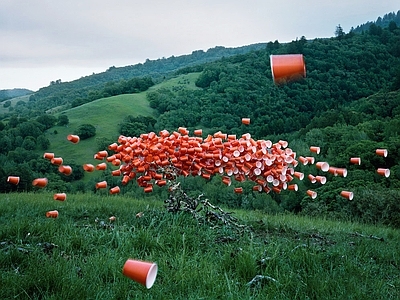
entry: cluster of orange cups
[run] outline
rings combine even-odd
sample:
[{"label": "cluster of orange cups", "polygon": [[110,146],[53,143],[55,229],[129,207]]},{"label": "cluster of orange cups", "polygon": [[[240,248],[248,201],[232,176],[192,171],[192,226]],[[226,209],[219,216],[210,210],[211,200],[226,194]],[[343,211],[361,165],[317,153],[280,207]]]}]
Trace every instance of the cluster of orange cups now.
[{"label": "cluster of orange cups", "polygon": [[[298,160],[301,164],[306,165],[311,164],[315,164],[317,169],[323,172],[329,172],[335,176],[339,176],[346,177],[347,175],[347,168],[339,168],[330,166],[328,162],[320,161],[315,163],[315,157],[311,156],[303,157],[304,156],[299,156]],[[309,174],[307,177],[311,183],[316,183],[325,184],[327,180],[325,176]],[[348,191],[341,191],[340,195],[350,200],[354,199],[353,198],[353,193]],[[307,190],[306,193],[310,198],[315,199],[317,196],[317,192],[313,190]],[[310,146],[310,152],[317,154],[320,154],[320,147],[316,146]],[[304,175],[302,173],[294,172],[300,175],[296,175],[301,176],[300,179],[302,179]]]},{"label": "cluster of orange cups", "polygon": [[[201,129],[193,131],[196,136],[189,136],[187,128],[181,127],[177,131],[170,133],[164,130],[157,134],[153,132],[135,137],[120,136],[117,143],[110,144],[108,149],[114,152],[110,156],[106,150],[97,152],[93,157],[99,160],[105,160],[119,166],[117,170],[111,172],[113,176],[121,176],[124,185],[135,178],[139,185],[144,188],[144,192],[152,192],[154,184],[160,186],[166,185],[167,179],[165,173],[159,170],[172,166],[179,171],[177,175],[190,176],[201,176],[207,180],[216,174],[221,175],[223,183],[229,186],[232,178],[239,182],[251,180],[255,183],[253,190],[266,193],[273,191],[279,193],[282,189],[297,190],[297,186],[290,184],[293,179],[294,168],[298,163],[296,159],[296,153],[287,147],[288,143],[282,140],[276,143],[266,140],[254,140],[249,133],[244,134],[238,138],[234,135],[229,135],[218,132],[203,139]],[[96,188],[107,188],[107,182],[98,182]],[[233,190],[237,193],[242,193],[243,189],[239,187]],[[112,188],[109,193],[117,193],[120,189]],[[249,120],[245,119],[243,123],[248,124]],[[83,168],[89,168],[88,164]]]}]

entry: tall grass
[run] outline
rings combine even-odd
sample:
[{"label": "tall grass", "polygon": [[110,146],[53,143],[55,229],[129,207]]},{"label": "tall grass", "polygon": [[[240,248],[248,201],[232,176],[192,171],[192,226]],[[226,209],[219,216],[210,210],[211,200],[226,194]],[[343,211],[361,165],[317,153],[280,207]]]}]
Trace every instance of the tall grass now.
[{"label": "tall grass", "polygon": [[[51,193],[37,193],[3,194],[0,201],[0,299],[400,299],[400,232],[394,229],[288,215],[266,215],[256,211],[234,211],[239,221],[252,228],[242,234],[228,227],[211,228],[206,224],[199,224],[189,215],[168,213],[163,207],[163,203],[149,198],[144,199],[88,194],[69,195],[65,202],[53,201]],[[122,275],[122,268],[128,257],[157,262],[159,270],[154,286],[148,289]],[[45,211],[57,209],[60,216],[56,219],[46,219]],[[110,223],[109,216],[116,216],[116,222]],[[142,217],[135,217],[138,212],[143,212]]]}]

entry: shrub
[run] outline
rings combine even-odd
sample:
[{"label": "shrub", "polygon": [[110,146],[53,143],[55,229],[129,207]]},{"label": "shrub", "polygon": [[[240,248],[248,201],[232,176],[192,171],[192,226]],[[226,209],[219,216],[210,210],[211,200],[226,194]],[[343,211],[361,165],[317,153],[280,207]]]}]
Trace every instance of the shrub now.
[{"label": "shrub", "polygon": [[83,124],[78,127],[78,128],[74,133],[79,136],[81,140],[87,139],[96,135],[96,129],[93,125],[89,124]]}]

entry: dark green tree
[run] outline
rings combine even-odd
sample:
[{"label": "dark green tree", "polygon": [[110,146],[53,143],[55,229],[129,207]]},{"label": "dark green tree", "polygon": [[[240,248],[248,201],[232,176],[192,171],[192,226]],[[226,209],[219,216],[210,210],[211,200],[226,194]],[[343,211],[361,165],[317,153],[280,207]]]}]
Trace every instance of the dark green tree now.
[{"label": "dark green tree", "polygon": [[63,114],[61,114],[57,119],[57,125],[60,126],[65,126],[69,124],[69,119],[67,115]]},{"label": "dark green tree", "polygon": [[340,41],[345,35],[345,33],[343,29],[340,24],[336,27],[335,34],[335,35]]},{"label": "dark green tree", "polygon": [[87,139],[96,135],[96,129],[93,125],[89,124],[81,124],[74,133],[75,134],[79,136],[81,140],[83,140]]}]

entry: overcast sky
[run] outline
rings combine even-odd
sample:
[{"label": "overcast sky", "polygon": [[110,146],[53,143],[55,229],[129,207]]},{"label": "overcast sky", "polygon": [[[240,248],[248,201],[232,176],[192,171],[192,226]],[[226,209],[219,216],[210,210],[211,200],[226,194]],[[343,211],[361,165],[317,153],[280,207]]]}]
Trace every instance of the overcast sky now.
[{"label": "overcast sky", "polygon": [[378,17],[390,12],[397,12],[400,8],[400,0],[334,0],[330,1],[316,0],[170,0],[1,0],[0,11],[0,89],[25,88],[36,90],[47,85],[53,80],[70,81],[88,75],[105,71],[110,66],[119,66],[133,65],[146,60],[188,54],[195,50],[206,50],[215,46],[236,47],[255,43],[272,41],[289,42],[304,35],[307,39],[332,37],[339,23],[346,33],[353,27],[369,21],[375,21]]}]

